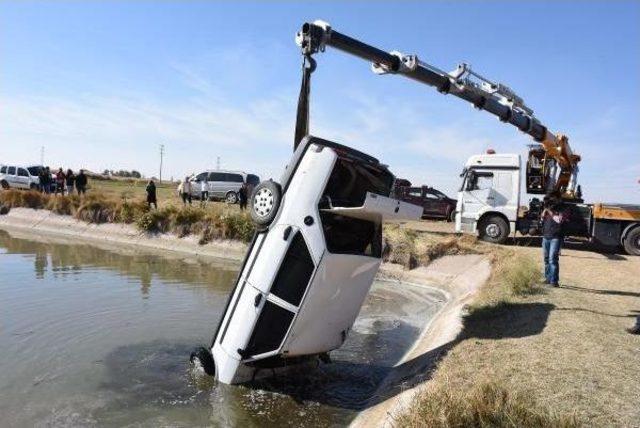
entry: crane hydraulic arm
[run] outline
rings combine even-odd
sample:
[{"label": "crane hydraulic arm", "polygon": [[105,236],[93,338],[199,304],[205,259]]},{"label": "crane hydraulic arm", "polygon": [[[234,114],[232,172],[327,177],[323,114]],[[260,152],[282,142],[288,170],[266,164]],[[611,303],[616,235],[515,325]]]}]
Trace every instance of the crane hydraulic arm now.
[{"label": "crane hydraulic arm", "polygon": [[[530,150],[527,169],[527,192],[540,194],[552,192],[566,199],[576,199],[580,197],[577,191],[577,167],[580,157],[571,150],[566,136],[560,134],[554,135],[534,116],[533,112],[513,90],[502,84],[493,82],[474,72],[468,64],[460,64],[455,71],[447,73],[418,59],[417,55],[406,55],[396,51],[386,52],[333,30],[326,22],[316,21],[312,23],[305,23],[296,36],[296,43],[301,47],[305,60],[301,101],[305,90],[308,96],[310,74],[315,68],[315,62],[312,58],[313,54],[323,51],[329,46],[358,57],[372,63],[372,70],[377,74],[399,74],[435,88],[442,94],[451,94],[472,104],[475,108],[486,111],[496,116],[504,123],[509,123],[530,136],[538,143]],[[304,125],[296,129],[296,144],[308,126],[308,104],[302,109],[298,109],[298,124],[304,121]]]}]

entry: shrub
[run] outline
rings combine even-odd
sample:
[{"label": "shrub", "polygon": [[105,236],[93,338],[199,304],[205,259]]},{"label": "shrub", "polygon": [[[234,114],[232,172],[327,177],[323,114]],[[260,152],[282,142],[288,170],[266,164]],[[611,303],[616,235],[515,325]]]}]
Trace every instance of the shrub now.
[{"label": "shrub", "polygon": [[139,229],[146,232],[155,233],[164,233],[168,231],[171,223],[171,217],[176,213],[176,209],[172,207],[167,207],[162,209],[149,211],[143,214],[136,220],[136,224]]},{"label": "shrub", "polygon": [[148,206],[144,201],[130,201],[123,199],[118,208],[115,219],[116,222],[124,223],[129,224],[134,222],[144,214],[149,211]]},{"label": "shrub", "polygon": [[46,209],[50,210],[58,214],[65,215],[73,215],[76,211],[80,205],[81,201],[79,196],[75,195],[68,196],[57,196],[49,197],[46,205]]},{"label": "shrub", "polygon": [[541,283],[541,274],[537,265],[532,258],[524,255],[515,255],[515,256],[504,259],[498,267],[497,272],[498,280],[504,284],[512,293],[519,296],[541,292],[540,281]]},{"label": "shrub", "polygon": [[32,190],[26,191],[14,189],[0,191],[0,203],[10,208],[15,207],[23,207],[27,208],[40,209],[45,207],[49,196]]}]

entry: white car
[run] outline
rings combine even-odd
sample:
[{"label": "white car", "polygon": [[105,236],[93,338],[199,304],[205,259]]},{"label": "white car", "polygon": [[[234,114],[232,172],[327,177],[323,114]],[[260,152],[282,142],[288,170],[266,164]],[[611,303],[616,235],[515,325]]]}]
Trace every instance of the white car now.
[{"label": "white car", "polygon": [[39,179],[38,175],[40,171],[38,166],[26,167],[11,165],[2,165],[0,168],[0,186],[4,189],[14,188],[21,189],[30,189],[34,190],[38,188],[39,184]]},{"label": "white car", "polygon": [[191,192],[193,197],[200,198],[201,194],[201,182],[206,180],[206,188],[210,199],[223,199],[227,202],[233,204],[237,203],[239,199],[238,193],[243,184],[247,184],[250,188],[254,188],[259,182],[259,177],[253,174],[249,174],[242,171],[220,170],[208,170],[195,175],[191,179]]},{"label": "white car", "polygon": [[208,374],[215,375],[220,382],[234,384],[251,380],[260,368],[285,366],[296,362],[328,358],[328,352],[340,347],[345,340],[357,316],[381,263],[383,218],[400,219],[420,219],[422,207],[388,198],[395,178],[387,168],[374,158],[353,149],[328,141],[309,136],[300,143],[279,184],[270,180],[260,183],[253,192],[251,214],[258,227],[245,259],[210,348],[200,348],[191,355],[191,361],[200,364]]}]

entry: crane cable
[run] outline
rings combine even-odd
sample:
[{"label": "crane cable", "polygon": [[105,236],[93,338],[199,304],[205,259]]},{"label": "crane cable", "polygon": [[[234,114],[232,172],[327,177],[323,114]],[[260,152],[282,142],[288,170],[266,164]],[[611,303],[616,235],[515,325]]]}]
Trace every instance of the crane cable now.
[{"label": "crane cable", "polygon": [[298,146],[302,139],[309,134],[309,108],[311,81],[311,74],[316,68],[316,62],[309,53],[303,56],[302,69],[302,77],[297,109],[296,121],[294,139],[294,151]]}]

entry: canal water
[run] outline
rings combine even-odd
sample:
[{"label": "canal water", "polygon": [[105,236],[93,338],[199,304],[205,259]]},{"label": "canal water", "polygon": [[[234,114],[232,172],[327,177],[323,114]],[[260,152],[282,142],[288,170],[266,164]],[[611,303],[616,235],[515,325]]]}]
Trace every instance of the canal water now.
[{"label": "canal water", "polygon": [[345,426],[361,411],[376,403],[376,389],[412,344],[421,330],[443,303],[441,294],[420,288],[385,282],[376,282],[343,348],[331,353],[333,362],[304,373],[277,377],[242,386],[222,385],[190,368],[188,358],[194,347],[209,342],[237,273],[238,265],[211,261],[194,261],[194,257],[168,258],[130,250],[116,252],[82,244],[73,245],[44,238],[35,241],[0,232],[0,426],[243,426]]}]

